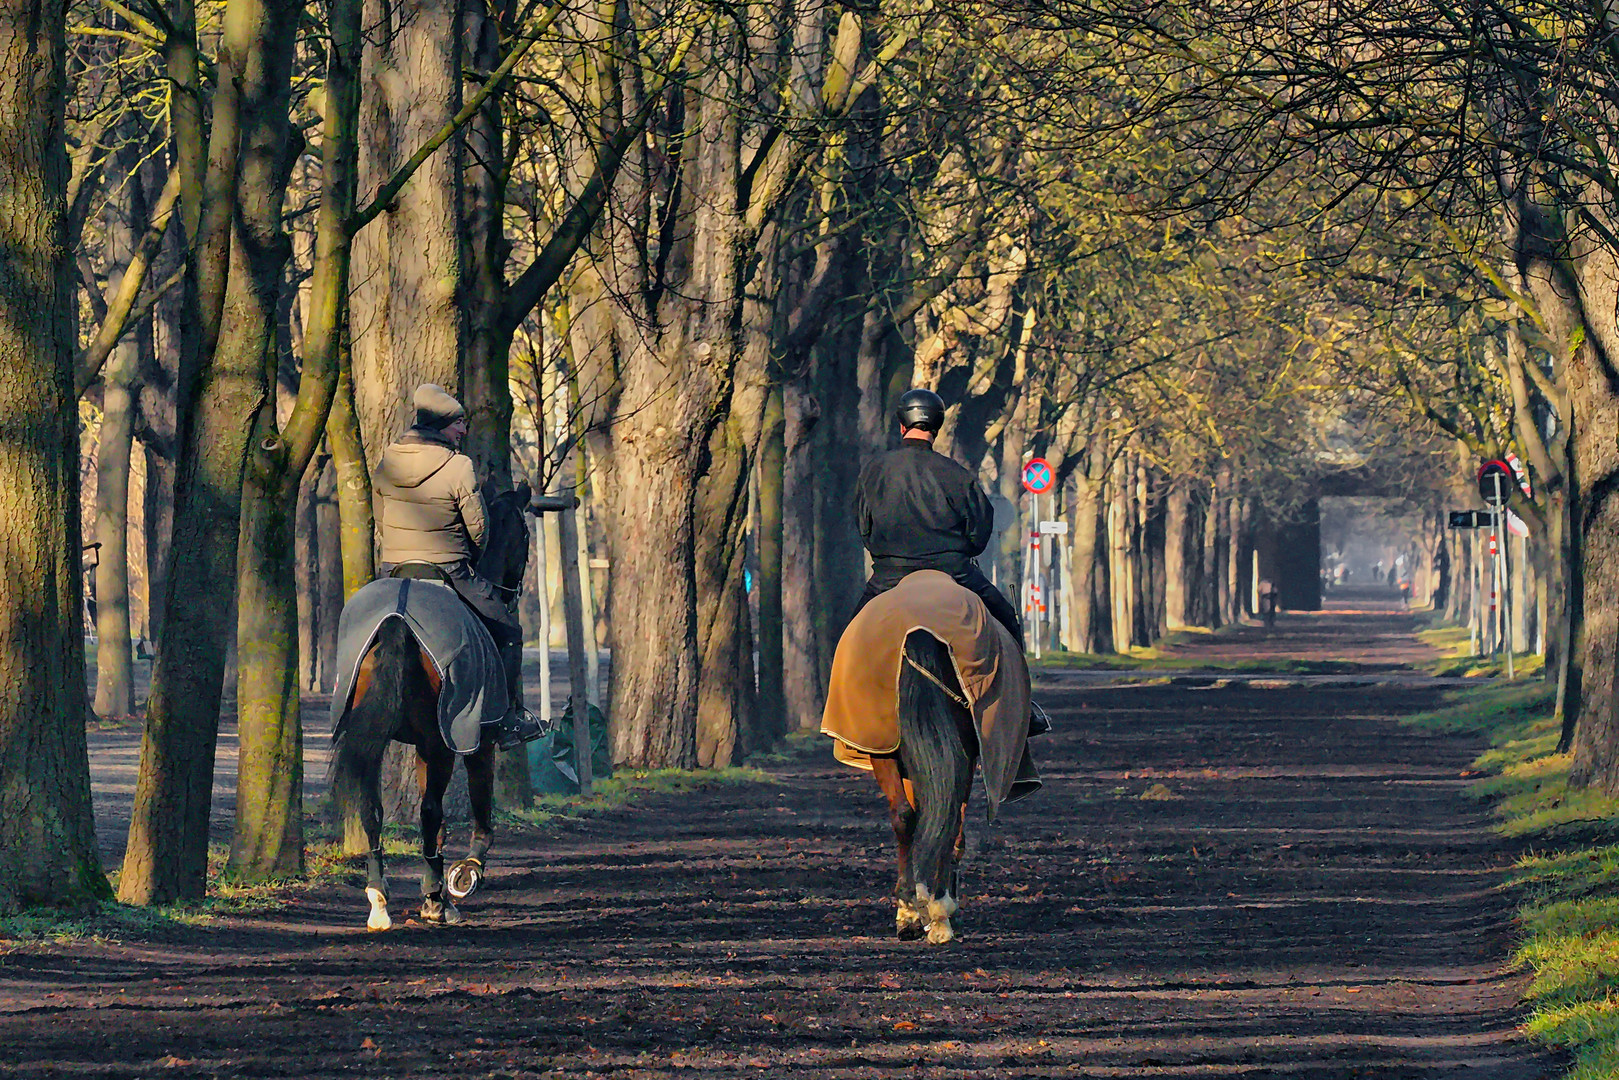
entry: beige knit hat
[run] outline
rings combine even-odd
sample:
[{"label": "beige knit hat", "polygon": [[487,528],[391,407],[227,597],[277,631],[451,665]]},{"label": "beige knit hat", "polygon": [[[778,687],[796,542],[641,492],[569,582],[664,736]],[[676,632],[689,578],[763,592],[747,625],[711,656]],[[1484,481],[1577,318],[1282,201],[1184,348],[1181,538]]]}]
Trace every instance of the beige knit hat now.
[{"label": "beige knit hat", "polygon": [[413,402],[416,412],[416,426],[441,430],[466,415],[462,405],[437,384],[428,383],[420,386],[414,391]]}]

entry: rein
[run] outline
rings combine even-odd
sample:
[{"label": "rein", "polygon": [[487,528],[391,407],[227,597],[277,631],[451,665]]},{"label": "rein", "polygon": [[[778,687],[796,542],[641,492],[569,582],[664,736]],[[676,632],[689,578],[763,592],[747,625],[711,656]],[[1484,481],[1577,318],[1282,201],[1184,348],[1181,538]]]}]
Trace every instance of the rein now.
[{"label": "rein", "polygon": [[904,661],[914,670],[931,682],[948,697],[957,704],[970,712],[971,708],[970,703],[962,696],[943,683],[941,679],[915,661],[907,651],[902,652]]}]

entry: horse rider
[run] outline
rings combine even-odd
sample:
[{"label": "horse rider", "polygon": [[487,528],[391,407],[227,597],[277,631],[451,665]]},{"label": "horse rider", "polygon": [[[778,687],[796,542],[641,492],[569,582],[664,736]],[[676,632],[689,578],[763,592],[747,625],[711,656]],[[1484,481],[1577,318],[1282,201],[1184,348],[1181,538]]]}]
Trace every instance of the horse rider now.
[{"label": "horse rider", "polygon": [[[384,451],[374,477],[373,508],[381,539],[381,572],[390,576],[402,563],[432,563],[488,629],[505,665],[508,689],[516,686],[521,659],[522,629],[498,589],[474,569],[486,532],[486,512],[470,458],[458,450],[469,429],[464,407],[441,387],[428,382],[414,391],[415,424]],[[493,726],[500,749],[511,749],[544,733],[544,725],[511,694],[512,708]]]},{"label": "horse rider", "polygon": [[[1020,649],[1025,648],[1021,622],[1015,607],[982,572],[975,560],[985,549],[993,531],[993,507],[972,472],[932,447],[944,420],[945,407],[941,398],[931,390],[913,387],[900,398],[896,411],[902,434],[900,447],[877,456],[861,471],[856,494],[859,532],[873,563],[872,574],[854,612],[858,612],[875,597],[895,587],[907,574],[924,569],[940,570],[980,597],[991,615],[1006,628]],[[1030,733],[1049,731],[1049,721],[1036,705]]]}]

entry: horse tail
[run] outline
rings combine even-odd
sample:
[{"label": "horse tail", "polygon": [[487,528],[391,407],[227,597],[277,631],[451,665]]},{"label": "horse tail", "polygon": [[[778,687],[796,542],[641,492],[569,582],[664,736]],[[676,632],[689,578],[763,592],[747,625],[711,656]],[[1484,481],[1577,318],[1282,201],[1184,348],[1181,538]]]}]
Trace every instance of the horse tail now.
[{"label": "horse tail", "polygon": [[403,619],[389,618],[381,624],[372,645],[373,657],[369,684],[362,698],[355,701],[335,727],[330,773],[336,805],[345,813],[357,807],[365,819],[370,811],[380,815],[380,804],[373,809],[368,805],[379,798],[380,763],[399,726],[410,664],[418,661],[418,646]]},{"label": "horse tail", "polygon": [[911,839],[910,864],[913,881],[929,890],[929,900],[940,896],[948,886],[953,847],[961,825],[961,811],[970,791],[974,756],[968,750],[973,737],[970,711],[957,699],[962,696],[947,648],[926,630],[916,630],[907,636],[899,683],[900,760],[905,774],[912,784],[918,814]]}]

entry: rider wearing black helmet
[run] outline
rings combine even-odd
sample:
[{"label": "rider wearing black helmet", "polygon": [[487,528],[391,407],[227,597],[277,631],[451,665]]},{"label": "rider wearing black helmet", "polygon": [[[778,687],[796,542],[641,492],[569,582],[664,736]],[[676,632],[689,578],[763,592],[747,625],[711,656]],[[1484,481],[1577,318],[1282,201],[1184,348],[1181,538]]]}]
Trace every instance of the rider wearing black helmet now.
[{"label": "rider wearing black helmet", "polygon": [[896,586],[908,573],[924,569],[940,570],[981,597],[989,611],[1023,648],[1022,630],[1016,609],[983,574],[974,560],[984,550],[993,531],[993,511],[987,496],[969,470],[931,447],[944,421],[944,402],[935,392],[918,388],[903,394],[896,409],[902,432],[901,447],[878,456],[862,470],[857,491],[857,510],[860,535],[873,560],[873,573],[855,611],[878,595]]}]

